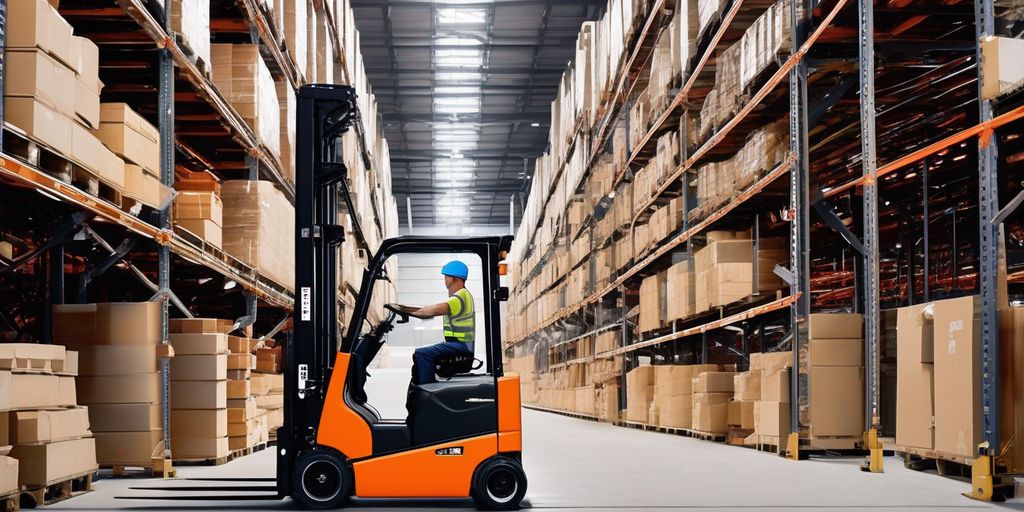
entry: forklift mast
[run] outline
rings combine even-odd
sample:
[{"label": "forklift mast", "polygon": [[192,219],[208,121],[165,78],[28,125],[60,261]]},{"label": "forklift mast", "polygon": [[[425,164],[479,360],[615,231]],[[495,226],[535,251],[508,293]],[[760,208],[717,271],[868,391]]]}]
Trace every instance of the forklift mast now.
[{"label": "forklift mast", "polygon": [[346,183],[347,169],[342,160],[342,136],[350,127],[356,114],[356,92],[351,86],[315,84],[300,87],[297,93],[295,164],[295,270],[296,302],[293,314],[293,334],[286,351],[284,377],[286,397],[299,397],[285,401],[283,425],[278,431],[278,482],[278,493],[283,496],[290,494],[290,470],[299,451],[314,445],[334,358],[338,352],[340,336],[336,305],[338,248],[345,238],[345,227],[339,223],[339,194],[352,212]]}]

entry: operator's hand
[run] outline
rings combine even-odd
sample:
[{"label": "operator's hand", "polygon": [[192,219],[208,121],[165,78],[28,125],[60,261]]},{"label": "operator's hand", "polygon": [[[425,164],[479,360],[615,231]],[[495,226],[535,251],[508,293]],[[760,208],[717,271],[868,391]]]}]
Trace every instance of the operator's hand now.
[{"label": "operator's hand", "polygon": [[400,304],[396,304],[397,308],[404,312],[408,314],[410,314],[420,309],[419,307],[404,305]]}]

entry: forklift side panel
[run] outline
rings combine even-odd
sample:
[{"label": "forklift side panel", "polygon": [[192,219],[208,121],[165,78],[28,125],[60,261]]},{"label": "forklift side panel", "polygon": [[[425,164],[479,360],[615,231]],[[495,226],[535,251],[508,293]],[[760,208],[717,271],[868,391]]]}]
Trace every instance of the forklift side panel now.
[{"label": "forklift side panel", "polygon": [[483,436],[449,442],[386,456],[354,462],[356,490],[355,495],[362,498],[379,497],[422,497],[457,498],[469,496],[472,478],[475,470],[480,463],[496,454],[497,435],[492,434]]},{"label": "forklift side panel", "polygon": [[349,364],[350,354],[338,353],[327,391],[317,437],[317,444],[334,448],[350,459],[365,457],[373,455],[373,445],[370,427],[360,415],[348,407],[344,399],[344,388]]},{"label": "forklift side panel", "polygon": [[498,451],[502,454],[514,454],[522,452],[522,435],[520,431],[516,431],[514,432],[500,432],[498,435]]},{"label": "forklift side panel", "polygon": [[498,379],[498,431],[502,433],[511,432],[521,432],[521,399],[520,380],[518,375],[513,373],[508,373]]}]

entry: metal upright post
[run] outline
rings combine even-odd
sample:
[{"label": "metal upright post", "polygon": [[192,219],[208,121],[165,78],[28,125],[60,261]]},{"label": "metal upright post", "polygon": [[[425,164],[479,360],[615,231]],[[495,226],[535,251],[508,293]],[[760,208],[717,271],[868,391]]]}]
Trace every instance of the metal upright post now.
[{"label": "metal upright post", "polygon": [[[3,97],[4,90],[4,81],[6,66],[6,42],[7,0],[0,0],[0,97]],[[4,118],[4,111],[2,103],[0,100],[0,126]],[[2,133],[4,131],[0,128],[0,147],[3,147],[3,142]]]},{"label": "metal upright post", "polygon": [[48,275],[47,290],[47,300],[42,312],[43,324],[41,333],[43,343],[53,343],[53,310],[55,306],[64,303],[64,243],[56,245],[47,252]]},{"label": "metal upright post", "polygon": [[[979,288],[981,304],[981,381],[984,443],[978,447],[977,458],[972,467],[972,490],[969,497],[987,501],[993,500],[996,474],[995,461],[1000,449],[998,425],[999,363],[998,313],[996,291],[997,285],[999,226],[992,222],[999,211],[997,173],[997,148],[994,133],[988,131],[979,138],[978,152],[979,250]],[[994,35],[993,0],[975,0],[978,74],[978,85],[980,109],[979,123],[992,120],[992,105],[990,100],[981,99],[981,89],[983,85],[981,43],[986,37]]]},{"label": "metal upright post", "polygon": [[[164,186],[172,187],[174,182],[175,144],[174,85],[174,64],[170,50],[166,47],[159,50],[158,119],[160,138],[160,163],[161,181]],[[154,468],[158,464],[162,464],[162,472],[165,478],[172,476],[171,460],[172,454],[170,423],[170,397],[169,358],[161,358],[162,419],[164,450],[162,461],[153,460]],[[161,304],[161,344],[168,345],[169,340],[169,301],[166,293],[170,288],[169,268],[170,264],[169,246],[161,244],[158,248],[158,285],[163,294],[160,298]],[[160,229],[170,230],[171,204],[165,204],[160,212],[159,221]],[[170,33],[171,5],[168,1],[165,5],[164,28]]]},{"label": "metal upright post", "polygon": [[[809,261],[807,238],[809,234],[809,185],[807,107],[807,68],[805,59],[801,59],[792,69],[789,74],[790,102],[790,141],[791,151],[795,156],[790,172],[791,221],[790,226],[790,266],[795,280],[790,292],[798,297],[791,307],[791,342],[793,361],[790,389],[790,420],[791,430],[786,443],[786,456],[794,460],[799,459],[800,407],[801,403],[800,382],[800,349],[807,339],[807,316],[810,310],[808,269]],[[807,5],[800,9],[799,2],[804,0],[795,0],[790,4],[792,24],[791,28],[793,48],[801,46],[805,39],[806,18],[812,11]]]},{"label": "metal upright post", "polygon": [[922,250],[923,254],[922,271],[923,277],[922,281],[923,297],[922,301],[926,303],[931,301],[930,292],[930,216],[929,201],[930,197],[929,188],[929,162],[927,158],[923,159],[922,177],[922,194],[923,216],[923,229]]},{"label": "metal upright post", "polygon": [[875,95],[874,80],[875,71],[873,25],[873,0],[858,0],[858,15],[860,91],[860,118],[862,149],[862,173],[865,177],[863,185],[863,244],[864,250],[862,267],[864,288],[865,384],[865,439],[870,455],[863,468],[871,472],[883,472],[882,446],[878,441],[879,414],[878,399],[879,373],[879,328],[880,308],[878,234],[878,188],[874,176],[876,169]]}]

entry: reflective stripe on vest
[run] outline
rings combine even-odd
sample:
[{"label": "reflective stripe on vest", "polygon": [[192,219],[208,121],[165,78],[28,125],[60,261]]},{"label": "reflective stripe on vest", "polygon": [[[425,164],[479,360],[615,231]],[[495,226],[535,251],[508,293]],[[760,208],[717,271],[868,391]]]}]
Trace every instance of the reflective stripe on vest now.
[{"label": "reflective stripe on vest", "polygon": [[456,341],[470,344],[475,341],[475,310],[473,298],[467,289],[463,288],[454,294],[452,297],[457,299],[460,305],[460,309],[458,313],[453,315],[451,311],[445,315],[443,320],[444,326],[444,336],[447,341]]}]

